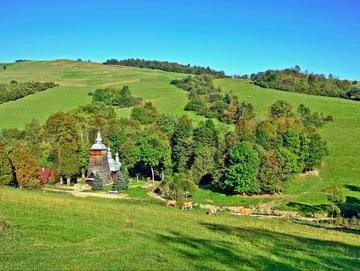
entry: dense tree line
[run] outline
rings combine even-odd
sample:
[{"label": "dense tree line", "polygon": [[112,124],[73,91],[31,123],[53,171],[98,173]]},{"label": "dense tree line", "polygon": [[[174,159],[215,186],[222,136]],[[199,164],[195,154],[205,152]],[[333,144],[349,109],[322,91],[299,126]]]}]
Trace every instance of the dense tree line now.
[{"label": "dense tree line", "polygon": [[[104,144],[119,152],[121,162],[124,166],[115,183],[116,188],[126,187],[124,176],[147,177],[161,181],[161,189],[170,197],[178,199],[191,193],[198,184],[214,184],[227,193],[241,193],[252,194],[281,192],[288,182],[301,172],[308,171],[321,166],[323,159],[327,153],[326,143],[321,137],[317,129],[332,117],[325,118],[316,112],[312,113],[306,106],[300,105],[295,113],[290,102],[279,100],[269,107],[270,119],[260,120],[256,118],[251,103],[241,103],[234,131],[230,131],[225,124],[217,128],[210,118],[194,127],[191,119],[185,115],[179,118],[168,114],[159,114],[151,102],[146,102],[132,108],[131,118],[117,119],[113,107],[99,101],[73,110],[68,113],[58,112],[50,116],[43,126],[33,119],[22,132],[16,129],[3,129],[0,135],[0,170],[2,174],[1,182],[5,183],[15,178],[24,185],[30,185],[39,179],[36,167],[52,167],[58,179],[66,179],[69,183],[86,172],[90,147],[93,143],[98,129],[102,134]],[[103,189],[99,182],[95,189]]]},{"label": "dense tree line", "polygon": [[152,60],[136,59],[133,58],[129,59],[121,60],[113,59],[109,59],[102,64],[109,65],[117,65],[137,67],[142,68],[157,69],[169,72],[173,72],[189,74],[202,75],[212,75],[219,78],[227,77],[223,71],[217,71],[209,67],[191,66],[190,64],[184,65],[174,62],[162,61]]},{"label": "dense tree line", "polygon": [[296,67],[282,70],[268,70],[264,72],[259,72],[256,74],[251,74],[250,79],[253,80],[256,85],[266,88],[271,88],[285,91],[303,93],[313,95],[335,97],[357,100],[360,100],[360,89],[354,83],[347,80],[341,80],[329,73],[328,77],[322,74],[316,74],[305,72],[301,72],[300,66],[294,66]]},{"label": "dense tree line", "polygon": [[130,107],[141,103],[142,99],[143,98],[138,98],[132,97],[132,95],[129,87],[127,86],[123,86],[123,88],[110,88],[96,89],[95,93],[94,93],[92,98],[92,102],[103,102],[108,105],[110,105],[117,106],[121,108]]},{"label": "dense tree line", "polygon": [[0,84],[0,104],[10,101],[14,101],[21,98],[28,96],[28,95],[43,91],[47,89],[52,88],[59,85],[52,82],[31,82],[17,83],[19,82],[13,80],[10,84]]}]

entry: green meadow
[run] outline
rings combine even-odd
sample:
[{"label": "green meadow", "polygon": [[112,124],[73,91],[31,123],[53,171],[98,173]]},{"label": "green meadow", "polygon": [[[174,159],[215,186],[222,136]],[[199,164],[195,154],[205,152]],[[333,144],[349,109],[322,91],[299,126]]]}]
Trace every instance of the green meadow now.
[{"label": "green meadow", "polygon": [[[58,83],[59,86],[42,92],[31,95],[19,100],[0,105],[0,129],[5,128],[14,128],[23,129],[26,123],[30,122],[33,118],[37,119],[43,124],[51,114],[61,110],[66,112],[79,106],[87,104],[91,102],[91,96],[87,96],[88,92],[94,92],[97,88],[110,87],[108,86],[121,87],[128,84],[134,96],[141,97],[145,100],[151,100],[157,108],[159,112],[171,112],[178,115],[186,113],[183,109],[187,102],[187,98],[184,91],[169,84],[172,79],[185,76],[181,74],[171,73],[156,70],[142,69],[129,67],[111,66],[95,63],[80,62],[65,60],[56,60],[52,61],[35,61],[6,64],[7,70],[0,69],[0,83],[10,83],[11,79],[19,82],[36,81],[52,81]],[[119,117],[130,115],[131,109],[117,110]],[[193,119],[202,119],[194,114],[190,114]]]},{"label": "green meadow", "polygon": [[0,270],[356,270],[359,266],[360,251],[359,247],[360,235],[356,232],[333,227],[324,228],[318,224],[301,225],[300,222],[233,215],[227,212],[220,212],[212,216],[207,216],[204,210],[182,210],[157,204],[151,204],[122,200],[112,200],[89,198],[77,198],[55,193],[13,189],[0,187]]},{"label": "green meadow", "polygon": [[[243,100],[247,100],[253,104],[259,118],[263,119],[267,117],[267,110],[270,104],[279,99],[289,100],[296,107],[302,103],[309,107],[313,111],[322,112],[326,115],[332,115],[335,121],[327,124],[321,129],[321,133],[328,143],[329,155],[325,160],[323,165],[319,170],[319,175],[300,177],[291,184],[282,195],[276,197],[228,197],[201,188],[193,197],[194,201],[203,202],[212,201],[224,205],[250,205],[274,200],[278,208],[285,209],[305,210],[312,209],[321,212],[330,204],[322,191],[327,186],[332,183],[338,184],[344,191],[347,197],[347,202],[339,207],[343,210],[350,208],[360,212],[360,138],[360,102],[342,99],[307,95],[260,88],[252,84],[251,81],[238,79],[218,79],[214,82],[225,92],[231,90]],[[22,129],[33,117],[44,123],[49,115],[60,110],[65,112],[77,107],[91,102],[91,97],[87,94],[100,87],[129,85],[134,96],[141,97],[145,100],[151,100],[160,112],[178,115],[187,114],[194,119],[195,124],[204,118],[193,113],[184,111],[184,107],[187,102],[186,92],[170,84],[171,79],[182,77],[186,75],[154,70],[127,67],[103,65],[99,63],[91,63],[62,60],[36,61],[6,64],[7,70],[0,69],[0,83],[9,83],[12,79],[19,82],[32,81],[53,81],[61,85],[16,101],[0,105],[0,129],[12,127]],[[126,117],[130,115],[131,109],[117,109],[118,117]]]}]

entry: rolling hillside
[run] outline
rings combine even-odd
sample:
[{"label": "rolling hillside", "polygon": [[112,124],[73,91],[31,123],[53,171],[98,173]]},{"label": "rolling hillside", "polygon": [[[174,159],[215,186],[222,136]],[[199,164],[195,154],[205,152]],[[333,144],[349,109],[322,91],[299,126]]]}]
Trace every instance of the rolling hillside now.
[{"label": "rolling hillside", "polygon": [[[186,92],[170,84],[171,80],[185,75],[154,70],[114,66],[108,66],[97,63],[78,62],[65,60],[57,60],[53,61],[38,61],[6,64],[8,69],[0,71],[0,83],[9,83],[12,79],[20,82],[29,81],[53,81],[60,84],[60,86],[16,101],[0,105],[0,129],[12,127],[22,129],[27,122],[34,118],[38,119],[43,123],[50,114],[59,110],[67,111],[76,107],[90,102],[92,98],[86,94],[100,87],[129,85],[133,95],[153,102],[159,112],[166,112],[181,115],[185,113],[197,121],[203,119],[203,117],[184,111],[183,107],[187,102]],[[327,124],[321,129],[321,133],[328,142],[329,155],[326,159],[318,177],[312,176],[301,177],[288,187],[283,196],[277,200],[283,209],[298,209],[311,207],[320,208],[320,204],[328,204],[326,196],[320,191],[331,183],[338,183],[347,194],[347,203],[342,207],[346,208],[351,205],[360,211],[360,143],[360,103],[343,99],[313,96],[260,88],[253,85],[250,81],[237,79],[219,79],[214,82],[224,91],[233,90],[242,100],[246,100],[252,103],[260,118],[266,118],[268,106],[278,99],[284,99],[289,101],[296,107],[302,103],[308,106],[311,110],[333,115],[335,121]],[[130,109],[120,109],[116,111],[120,117],[130,115]]]},{"label": "rolling hillside", "polygon": [[50,192],[43,193],[29,190],[18,190],[0,187],[0,270],[7,270],[356,270],[359,265],[359,244],[360,236],[355,232],[334,228],[323,228],[318,225],[303,225],[299,222],[232,215],[223,211],[208,217],[203,210],[182,210],[155,204],[91,198],[77,198]]},{"label": "rolling hillside", "polygon": [[[91,102],[91,97],[86,94],[93,92],[98,88],[109,86],[119,86],[128,85],[134,96],[141,97],[145,100],[151,100],[157,108],[159,112],[172,112],[180,115],[186,112],[182,109],[188,101],[183,90],[177,88],[169,83],[172,79],[184,76],[184,75],[160,71],[127,67],[103,65],[99,63],[94,63],[80,62],[65,60],[57,60],[53,61],[35,61],[6,64],[7,70],[0,69],[0,83],[9,83],[12,79],[19,82],[34,81],[52,81],[58,83],[60,86],[34,95],[31,95],[19,100],[0,105],[0,129],[14,127],[22,130],[26,124],[34,118],[44,123],[50,114],[61,110],[65,112],[77,107]],[[119,116],[125,116],[130,114],[130,109],[125,109],[118,112]],[[193,113],[192,118],[201,119]]]}]

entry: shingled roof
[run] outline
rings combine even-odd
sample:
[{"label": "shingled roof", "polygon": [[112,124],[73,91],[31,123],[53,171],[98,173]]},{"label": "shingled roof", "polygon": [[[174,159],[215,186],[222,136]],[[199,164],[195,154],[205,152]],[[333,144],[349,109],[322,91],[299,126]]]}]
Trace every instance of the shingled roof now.
[{"label": "shingled roof", "polygon": [[41,182],[42,184],[46,184],[50,179],[55,180],[55,176],[51,168],[39,168],[38,171],[40,172],[41,176]]}]

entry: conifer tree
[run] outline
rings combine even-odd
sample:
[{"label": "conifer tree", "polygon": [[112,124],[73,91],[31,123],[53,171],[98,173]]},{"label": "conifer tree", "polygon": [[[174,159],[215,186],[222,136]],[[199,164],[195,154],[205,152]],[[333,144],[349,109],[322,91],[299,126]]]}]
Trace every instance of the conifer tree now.
[{"label": "conifer tree", "polygon": [[8,183],[12,181],[13,177],[13,171],[10,159],[9,160],[8,154],[5,148],[5,144],[0,140],[0,185],[3,185]]},{"label": "conifer tree", "polygon": [[62,141],[60,142],[59,151],[59,173],[67,178],[69,184],[70,179],[78,174],[79,170],[78,160],[77,153],[77,146],[75,142],[70,142]]},{"label": "conifer tree", "polygon": [[122,171],[119,171],[115,180],[114,185],[113,187],[119,191],[122,190],[127,190],[128,188],[128,181],[126,177],[123,173]]},{"label": "conifer tree", "polygon": [[103,190],[103,182],[101,177],[98,171],[96,171],[93,182],[92,183],[92,190],[97,191],[99,191]]},{"label": "conifer tree", "polygon": [[186,171],[189,158],[191,155],[191,141],[190,139],[192,131],[192,121],[185,114],[178,122],[174,132],[173,141],[172,145],[173,145],[172,159],[174,167],[175,172],[183,173]]}]

